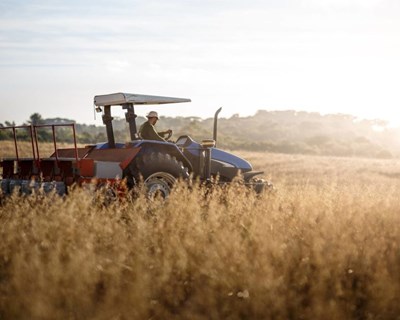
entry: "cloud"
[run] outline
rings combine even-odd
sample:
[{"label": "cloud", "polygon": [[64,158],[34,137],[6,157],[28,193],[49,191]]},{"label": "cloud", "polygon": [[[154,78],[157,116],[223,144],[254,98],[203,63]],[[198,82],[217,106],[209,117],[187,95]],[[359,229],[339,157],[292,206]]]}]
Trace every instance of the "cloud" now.
[{"label": "cloud", "polygon": [[8,101],[11,107],[17,108],[19,102],[12,98],[18,91],[37,96],[34,107],[44,114],[55,112],[51,102],[54,98],[44,101],[39,96],[44,93],[56,92],[64,111],[81,116],[80,108],[96,94],[118,91],[126,91],[173,96],[190,96],[193,100],[192,109],[185,108],[184,112],[206,116],[213,113],[206,108],[222,104],[230,107],[223,110],[227,113],[254,113],[256,109],[268,106],[274,107],[301,108],[309,105],[333,108],[352,108],[359,103],[365,106],[371,101],[377,104],[379,95],[385,96],[385,102],[392,107],[400,102],[393,88],[400,85],[394,75],[400,71],[400,41],[398,34],[400,22],[392,17],[399,15],[398,5],[393,1],[353,0],[293,0],[271,1],[206,0],[168,1],[155,0],[141,1],[77,1],[5,1],[0,3],[0,66],[3,76],[0,80],[0,86],[9,88],[0,94],[1,101]]},{"label": "cloud", "polygon": [[388,2],[384,0],[303,0],[303,3],[310,5],[312,5],[318,7],[323,7],[327,6],[337,8],[373,8],[386,3]]}]

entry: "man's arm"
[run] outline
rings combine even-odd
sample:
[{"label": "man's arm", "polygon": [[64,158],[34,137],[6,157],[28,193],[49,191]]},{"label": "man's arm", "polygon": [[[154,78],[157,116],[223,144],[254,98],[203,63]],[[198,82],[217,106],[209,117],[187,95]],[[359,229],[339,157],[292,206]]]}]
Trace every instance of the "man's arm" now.
[{"label": "man's arm", "polygon": [[158,134],[159,135],[163,137],[168,134],[172,134],[172,130],[170,129],[169,129],[165,131],[161,131],[157,132]]},{"label": "man's arm", "polygon": [[153,125],[152,125],[148,123],[146,124],[145,124],[141,127],[140,134],[142,138],[148,140],[165,141],[156,131]]}]

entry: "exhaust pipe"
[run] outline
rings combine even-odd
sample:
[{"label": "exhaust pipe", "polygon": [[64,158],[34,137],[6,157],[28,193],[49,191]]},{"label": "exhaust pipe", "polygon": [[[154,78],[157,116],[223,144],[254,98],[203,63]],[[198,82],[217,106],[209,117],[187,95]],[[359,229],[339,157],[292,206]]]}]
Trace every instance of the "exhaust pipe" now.
[{"label": "exhaust pipe", "polygon": [[221,106],[215,113],[214,118],[214,122],[213,135],[213,139],[215,142],[215,148],[217,145],[217,130],[218,114],[221,112],[222,108]]}]

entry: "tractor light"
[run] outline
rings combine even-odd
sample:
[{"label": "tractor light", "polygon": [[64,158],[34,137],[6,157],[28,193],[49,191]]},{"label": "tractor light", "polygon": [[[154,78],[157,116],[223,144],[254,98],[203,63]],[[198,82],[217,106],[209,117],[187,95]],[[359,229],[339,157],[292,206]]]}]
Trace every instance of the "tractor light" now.
[{"label": "tractor light", "polygon": [[216,142],[214,141],[216,140],[210,139],[206,139],[201,141],[201,146],[204,148],[210,148],[215,147]]}]

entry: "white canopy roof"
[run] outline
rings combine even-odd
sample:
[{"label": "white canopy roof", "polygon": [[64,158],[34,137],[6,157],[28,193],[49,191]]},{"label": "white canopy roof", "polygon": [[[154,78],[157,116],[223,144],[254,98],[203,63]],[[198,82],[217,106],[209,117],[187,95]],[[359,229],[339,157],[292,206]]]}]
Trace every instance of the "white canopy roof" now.
[{"label": "white canopy roof", "polygon": [[129,104],[135,104],[133,105],[142,104],[147,104],[145,105],[156,104],[178,103],[185,102],[191,102],[191,99],[179,98],[167,97],[146,95],[125,93],[112,93],[114,94],[98,95],[94,96],[94,104],[97,106],[107,106]]}]

